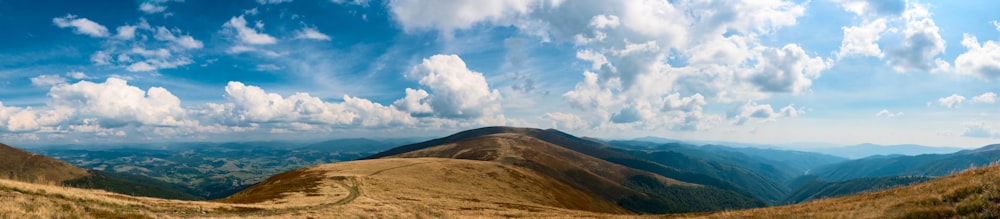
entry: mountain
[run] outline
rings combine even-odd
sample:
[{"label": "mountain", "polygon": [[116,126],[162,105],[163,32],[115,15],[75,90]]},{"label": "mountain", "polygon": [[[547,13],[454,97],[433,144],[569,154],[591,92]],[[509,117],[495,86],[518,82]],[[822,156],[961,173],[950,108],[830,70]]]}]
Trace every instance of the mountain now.
[{"label": "mountain", "polygon": [[843,162],[818,168],[809,173],[831,181],[840,181],[858,178],[889,176],[906,176],[911,175],[942,176],[974,167],[985,166],[1000,160],[1000,150],[996,150],[1000,145],[991,145],[973,150],[966,150],[948,154],[928,154],[912,156],[879,156]]},{"label": "mountain", "polygon": [[680,217],[719,218],[997,218],[1000,214],[1000,206],[996,197],[1000,197],[1000,166],[994,166],[969,170],[948,176],[913,185],[854,195],[823,199],[792,205],[711,213],[706,214],[672,215]]},{"label": "mountain", "polygon": [[789,151],[772,149],[744,148],[738,148],[714,145],[697,146],[681,143],[661,143],[638,141],[609,141],[608,143],[622,149],[611,149],[630,155],[688,172],[703,174],[736,186],[771,204],[776,204],[780,202],[792,187],[786,186],[787,182],[817,166],[839,162],[845,159],[828,155],[808,152]]},{"label": "mountain", "polygon": [[793,204],[817,199],[850,195],[864,192],[877,191],[900,186],[904,186],[927,181],[935,178],[924,176],[889,176],[887,177],[878,177],[853,179],[839,182],[827,182],[817,177],[811,178],[806,182],[801,183],[797,189],[789,193],[781,203],[784,204]]},{"label": "mountain", "polygon": [[[656,213],[702,211],[742,208],[764,205],[761,201],[743,194],[738,191],[728,190],[733,185],[728,185],[724,188],[713,186],[696,185],[692,182],[670,177],[670,175],[682,176],[681,171],[607,149],[609,145],[576,137],[559,131],[522,128],[500,127],[488,127],[461,132],[444,138],[395,148],[372,156],[366,159],[390,157],[401,158],[435,157],[490,161],[528,169],[567,184],[588,194],[593,194],[632,212],[643,213]],[[630,167],[629,165],[644,167],[674,173],[665,175]],[[681,178],[696,179],[690,176]]]},{"label": "mountain", "polygon": [[962,150],[962,148],[948,147],[936,147],[910,144],[894,145],[881,145],[867,143],[851,146],[815,148],[802,148],[802,150],[827,154],[852,159],[857,159],[877,155],[904,155],[939,154],[953,153]]},{"label": "mountain", "polygon": [[47,184],[59,184],[64,181],[76,179],[93,175],[86,170],[55,159],[21,150],[4,144],[0,144],[0,170],[4,170],[0,174],[0,178],[10,179],[28,182]]},{"label": "mountain", "polygon": [[136,175],[109,173],[101,171],[92,171],[75,166],[59,160],[21,150],[4,144],[0,144],[0,170],[4,170],[3,178],[8,179],[34,183],[72,186],[80,188],[90,188],[131,195],[177,199],[190,200],[198,200],[199,198],[186,193],[176,186],[151,178]]}]

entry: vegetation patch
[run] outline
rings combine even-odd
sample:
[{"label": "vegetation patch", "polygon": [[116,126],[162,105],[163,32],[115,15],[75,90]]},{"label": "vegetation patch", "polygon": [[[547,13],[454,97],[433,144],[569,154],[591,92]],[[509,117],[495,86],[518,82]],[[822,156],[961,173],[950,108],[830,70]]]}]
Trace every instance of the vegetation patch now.
[{"label": "vegetation patch", "polygon": [[218,200],[217,202],[246,204],[263,202],[283,198],[293,192],[318,193],[318,187],[323,179],[325,178],[321,172],[309,171],[306,169],[298,169],[279,174],[271,177],[264,181],[224,199]]}]

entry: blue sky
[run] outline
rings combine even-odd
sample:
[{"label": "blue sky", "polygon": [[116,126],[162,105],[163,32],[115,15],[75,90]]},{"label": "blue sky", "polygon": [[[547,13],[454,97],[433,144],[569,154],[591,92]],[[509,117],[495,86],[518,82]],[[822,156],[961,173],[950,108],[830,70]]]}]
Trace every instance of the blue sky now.
[{"label": "blue sky", "polygon": [[882,1],[847,0],[786,1],[578,1],[544,0],[450,1],[280,0],[236,1],[162,0],[142,1],[0,1],[0,123],[0,143],[118,143],[156,141],[305,140],[337,138],[438,136],[469,128],[498,125],[557,128],[574,134],[606,138],[659,137],[775,144],[808,143],[856,144],[864,142],[974,147],[996,142],[1000,135],[996,82],[1000,77],[1000,3],[993,1]]}]

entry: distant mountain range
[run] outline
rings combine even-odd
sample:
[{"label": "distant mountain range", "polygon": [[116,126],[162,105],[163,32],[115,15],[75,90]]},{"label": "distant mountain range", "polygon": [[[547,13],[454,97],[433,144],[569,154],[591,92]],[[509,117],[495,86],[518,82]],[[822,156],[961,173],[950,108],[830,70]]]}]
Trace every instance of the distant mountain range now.
[{"label": "distant mountain range", "polygon": [[100,189],[113,192],[131,195],[174,199],[199,200],[199,198],[179,190],[167,183],[150,178],[137,175],[111,173],[80,168],[59,160],[17,149],[4,144],[0,144],[0,170],[4,170],[0,178],[35,183],[46,184],[63,185],[82,188]]}]

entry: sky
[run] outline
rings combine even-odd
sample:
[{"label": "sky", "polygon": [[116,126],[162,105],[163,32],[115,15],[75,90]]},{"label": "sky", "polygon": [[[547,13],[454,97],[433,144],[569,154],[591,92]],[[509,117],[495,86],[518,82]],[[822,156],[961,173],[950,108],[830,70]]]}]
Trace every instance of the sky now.
[{"label": "sky", "polygon": [[1000,107],[996,93],[1000,92],[1000,1],[786,0],[625,0],[621,1],[507,0],[389,0],[272,0],[220,1],[186,0],[30,1],[0,0],[0,139],[9,144],[72,144],[195,141],[317,140],[337,138],[438,137],[470,128],[499,125],[558,129],[577,135],[605,138],[660,137],[687,140],[705,140],[771,144],[917,144],[938,146],[979,147],[1000,140]]}]

